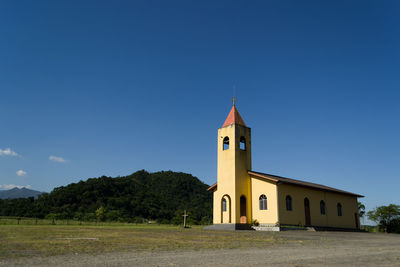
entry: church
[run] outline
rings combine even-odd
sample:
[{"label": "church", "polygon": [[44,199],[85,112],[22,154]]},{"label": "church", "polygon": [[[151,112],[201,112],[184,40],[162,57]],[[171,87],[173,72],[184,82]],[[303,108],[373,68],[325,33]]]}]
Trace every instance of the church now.
[{"label": "church", "polygon": [[308,226],[324,228],[359,229],[360,223],[358,212],[358,197],[364,196],[342,190],[322,185],[260,172],[252,170],[251,149],[251,129],[247,127],[233,102],[232,108],[222,127],[218,131],[218,142],[217,182],[207,189],[213,193],[213,227],[223,229],[244,229],[257,220],[260,230],[285,226],[289,227],[298,226]]}]

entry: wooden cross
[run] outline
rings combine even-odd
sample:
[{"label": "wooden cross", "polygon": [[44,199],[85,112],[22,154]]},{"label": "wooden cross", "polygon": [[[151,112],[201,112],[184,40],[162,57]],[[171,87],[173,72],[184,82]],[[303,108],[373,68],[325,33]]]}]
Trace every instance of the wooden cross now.
[{"label": "wooden cross", "polygon": [[189,216],[186,212],[186,210],[184,210],[184,215],[183,213],[184,221],[184,228],[187,228],[186,223],[186,218]]}]

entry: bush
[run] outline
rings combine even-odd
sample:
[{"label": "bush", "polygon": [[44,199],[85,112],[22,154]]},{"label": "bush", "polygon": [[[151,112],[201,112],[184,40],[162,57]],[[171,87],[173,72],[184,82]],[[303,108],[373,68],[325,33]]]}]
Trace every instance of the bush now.
[{"label": "bush", "polygon": [[390,233],[400,233],[400,218],[396,218],[396,219],[391,220],[387,226],[387,232]]},{"label": "bush", "polygon": [[160,219],[162,220],[158,220],[156,221],[160,224],[170,224],[170,220],[164,219]]},{"label": "bush", "polygon": [[120,221],[122,216],[121,217],[121,212],[118,210],[108,210],[107,212],[106,210],[104,217],[105,215],[105,220],[110,221]]},{"label": "bush", "polygon": [[97,218],[96,217],[95,213],[85,213],[83,217],[83,220],[86,221],[96,221]]},{"label": "bush", "polygon": [[201,225],[208,225],[212,224],[212,221],[210,217],[208,216],[203,216],[200,222]]},{"label": "bush", "polygon": [[252,221],[251,224],[253,226],[259,226],[259,221],[256,219]]},{"label": "bush", "polygon": [[132,219],[133,224],[134,223],[139,224],[145,223],[145,219],[141,217],[137,216],[136,217]]}]

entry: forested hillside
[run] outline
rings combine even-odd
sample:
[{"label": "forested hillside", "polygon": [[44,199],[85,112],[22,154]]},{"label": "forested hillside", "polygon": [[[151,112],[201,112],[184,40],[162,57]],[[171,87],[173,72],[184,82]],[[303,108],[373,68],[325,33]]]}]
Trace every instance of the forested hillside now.
[{"label": "forested hillside", "polygon": [[212,194],[206,190],[208,186],[189,174],[166,171],[150,173],[143,170],[128,176],[115,178],[107,177],[93,178],[64,186],[56,188],[49,194],[45,193],[36,198],[27,198],[0,200],[0,216],[15,216],[45,218],[88,220],[99,220],[140,222],[144,220],[156,220],[162,223],[181,223],[183,210],[188,210],[190,223],[210,223],[212,212]]}]

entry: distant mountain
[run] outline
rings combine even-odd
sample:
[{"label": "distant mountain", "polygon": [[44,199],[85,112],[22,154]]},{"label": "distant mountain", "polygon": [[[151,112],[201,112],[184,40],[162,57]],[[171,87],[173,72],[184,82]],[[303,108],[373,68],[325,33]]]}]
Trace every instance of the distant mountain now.
[{"label": "distant mountain", "polygon": [[0,199],[6,199],[25,198],[31,197],[38,198],[36,197],[44,192],[42,192],[33,190],[25,188],[26,187],[20,188],[18,188],[16,187],[9,190],[0,190]]}]

